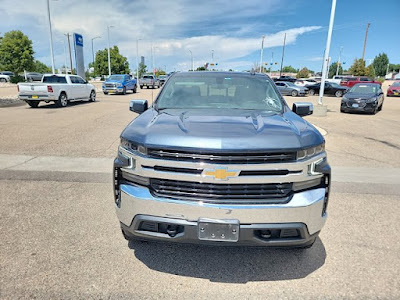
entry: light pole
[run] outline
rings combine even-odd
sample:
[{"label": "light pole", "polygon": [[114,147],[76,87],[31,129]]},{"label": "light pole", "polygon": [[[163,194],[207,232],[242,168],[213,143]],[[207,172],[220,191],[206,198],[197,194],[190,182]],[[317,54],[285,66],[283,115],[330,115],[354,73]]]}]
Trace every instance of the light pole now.
[{"label": "light pole", "polygon": [[51,0],[47,0],[47,5],[48,19],[49,25],[50,43],[51,60],[52,66],[52,74],[55,74],[54,54],[53,49],[53,45],[52,28],[51,21],[50,10],[50,6],[49,1]]},{"label": "light pole", "polygon": [[109,32],[110,28],[111,28],[115,27],[112,25],[108,25],[107,27],[108,43],[108,62],[109,76],[111,76],[111,67],[110,52],[110,41]]},{"label": "light pole", "polygon": [[262,70],[263,58],[263,53],[264,43],[265,35],[262,35],[261,51],[260,54],[260,66],[259,71],[261,74]]},{"label": "light pole", "polygon": [[94,64],[95,60],[94,53],[93,40],[100,38],[102,37],[100,36],[98,36],[91,39],[92,50],[93,64],[93,73],[95,76],[95,69]]},{"label": "light pole", "polygon": [[70,70],[71,74],[73,74],[73,70],[72,57],[71,49],[70,40],[70,33],[68,33],[63,35],[67,36],[68,42],[68,47],[70,59]]},{"label": "light pole", "polygon": [[64,49],[64,53],[65,65],[64,63],[65,70],[65,74],[67,74],[67,62],[66,47],[65,40],[63,40]]},{"label": "light pole", "polygon": [[338,59],[336,72],[336,76],[338,76],[339,69],[341,57],[342,52],[343,48],[341,45],[340,50],[339,57]]},{"label": "light pole", "polygon": [[138,85],[139,81],[139,70],[138,55],[138,44],[139,40],[142,40],[140,39],[136,39],[136,59],[137,73],[136,71],[137,75],[136,73],[137,77],[137,88],[140,88],[140,85]]},{"label": "light pole", "polygon": [[192,71],[194,71],[194,64],[193,59],[193,55],[191,50],[187,50],[190,52],[191,56],[191,61]]},{"label": "light pole", "polygon": [[325,83],[327,68],[329,55],[333,26],[335,14],[336,4],[336,0],[332,0],[332,4],[331,11],[330,20],[329,24],[327,41],[325,51],[323,64],[322,75],[320,86],[319,98],[318,103],[319,105],[323,105],[323,99]]},{"label": "light pole", "polygon": [[272,72],[273,58],[274,52],[272,52],[271,57],[270,69],[269,76],[271,77]]},{"label": "light pole", "polygon": [[284,59],[285,46],[286,40],[286,34],[285,32],[284,39],[282,54],[281,64],[280,71],[280,78],[282,74],[283,63]]}]

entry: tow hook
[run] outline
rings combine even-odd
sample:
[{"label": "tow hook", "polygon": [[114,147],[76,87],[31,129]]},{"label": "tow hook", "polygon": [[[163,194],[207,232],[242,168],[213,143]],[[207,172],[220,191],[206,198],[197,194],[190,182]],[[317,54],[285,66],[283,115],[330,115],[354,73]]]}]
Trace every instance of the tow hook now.
[{"label": "tow hook", "polygon": [[175,237],[178,232],[177,227],[176,225],[168,225],[167,230],[168,235],[171,237]]}]

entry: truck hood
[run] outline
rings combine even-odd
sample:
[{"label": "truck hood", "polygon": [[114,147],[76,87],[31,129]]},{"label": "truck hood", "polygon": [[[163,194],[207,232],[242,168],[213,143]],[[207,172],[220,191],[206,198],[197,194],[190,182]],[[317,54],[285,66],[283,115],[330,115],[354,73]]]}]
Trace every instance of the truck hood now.
[{"label": "truck hood", "polygon": [[108,80],[103,83],[123,83],[123,81],[112,80]]},{"label": "truck hood", "polygon": [[188,148],[222,151],[282,150],[290,150],[310,147],[322,143],[324,140],[321,134],[310,124],[289,110],[282,114],[273,114],[259,111],[233,110],[174,110],[170,109],[159,112],[150,108],[130,123],[122,133],[121,137],[130,141],[150,148],[173,149],[183,149]]}]

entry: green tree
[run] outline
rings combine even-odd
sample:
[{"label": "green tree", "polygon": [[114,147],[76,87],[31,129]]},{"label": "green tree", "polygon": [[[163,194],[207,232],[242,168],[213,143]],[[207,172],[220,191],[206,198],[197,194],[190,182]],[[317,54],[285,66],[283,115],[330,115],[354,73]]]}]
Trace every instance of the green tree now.
[{"label": "green tree", "polygon": [[147,72],[147,66],[141,62],[140,64],[139,62],[139,69],[138,74],[140,79],[144,74],[148,73]]},{"label": "green tree", "polygon": [[161,75],[166,75],[166,72],[164,70],[160,69],[158,69],[156,73],[156,75],[157,77]]},{"label": "green tree", "polygon": [[196,71],[204,71],[207,69],[203,66],[201,66],[197,68]]},{"label": "green tree", "polygon": [[[129,64],[127,58],[120,54],[118,46],[113,46],[115,47],[110,48],[110,54],[111,74],[129,74]],[[95,62],[94,67],[96,71],[96,74],[100,74],[104,75],[109,73],[108,66],[108,49],[103,49],[105,50],[100,50],[96,52]]]},{"label": "green tree", "polygon": [[367,75],[367,71],[365,65],[365,60],[361,59],[355,59],[353,64],[349,69],[349,71],[352,75],[357,76],[363,76]]},{"label": "green tree", "polygon": [[310,74],[310,72],[308,68],[304,67],[297,73],[296,78],[308,78]]},{"label": "green tree", "polygon": [[282,72],[289,73],[294,73],[298,72],[298,70],[289,65],[290,66],[287,66],[283,67]]},{"label": "green tree", "polygon": [[391,72],[396,71],[400,71],[400,64],[389,64],[389,70],[387,71]]},{"label": "green tree", "polygon": [[52,71],[52,69],[51,68],[40,61],[38,60],[34,60],[33,67],[32,71],[42,73],[51,73]]},{"label": "green tree", "polygon": [[[329,70],[328,78],[332,78],[336,75],[337,67],[337,62],[335,62],[330,65]],[[340,63],[339,66],[338,75],[342,75],[343,73],[343,69]]]},{"label": "green tree", "polygon": [[3,69],[11,71],[17,74],[22,72],[25,70],[32,70],[34,65],[34,60],[33,56],[34,52],[32,46],[32,41],[25,35],[19,30],[6,32],[1,40],[0,47],[0,64]]},{"label": "green tree", "polygon": [[[372,78],[375,78],[376,76],[376,74],[373,64],[370,64],[366,69],[366,75]],[[386,70],[385,71],[386,73]]]},{"label": "green tree", "polygon": [[372,63],[375,70],[375,72],[377,76],[382,76],[386,75],[387,65],[389,64],[389,60],[386,54],[384,53],[380,54],[375,57],[373,63]]}]

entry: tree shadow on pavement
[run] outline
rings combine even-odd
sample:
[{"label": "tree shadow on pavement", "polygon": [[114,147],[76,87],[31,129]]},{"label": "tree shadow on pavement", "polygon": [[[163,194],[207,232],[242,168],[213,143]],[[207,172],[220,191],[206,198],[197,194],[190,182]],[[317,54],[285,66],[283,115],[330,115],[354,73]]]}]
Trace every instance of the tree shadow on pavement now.
[{"label": "tree shadow on pavement", "polygon": [[323,266],[326,258],[325,247],[318,237],[313,247],[309,249],[279,249],[247,247],[209,246],[184,244],[175,244],[152,242],[130,241],[129,248],[134,250],[135,257],[150,268],[157,271],[176,275],[208,279],[213,282],[236,283],[245,283],[251,281],[270,281],[287,280],[303,278]]}]

